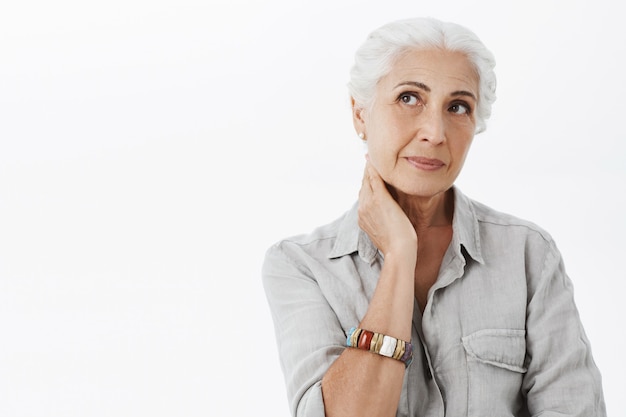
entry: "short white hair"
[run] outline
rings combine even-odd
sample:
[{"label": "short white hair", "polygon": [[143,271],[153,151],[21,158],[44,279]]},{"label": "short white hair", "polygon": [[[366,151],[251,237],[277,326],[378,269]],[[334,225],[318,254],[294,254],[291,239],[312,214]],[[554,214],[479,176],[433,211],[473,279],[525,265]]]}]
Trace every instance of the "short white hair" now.
[{"label": "short white hair", "polygon": [[410,50],[429,49],[436,48],[464,53],[475,68],[479,81],[479,88],[476,112],[476,134],[486,129],[486,121],[491,114],[491,107],[496,98],[495,58],[478,37],[470,30],[460,25],[431,18],[413,18],[389,23],[372,32],[355,54],[355,61],[350,73],[349,92],[357,107],[368,109],[375,97],[376,86],[380,79],[388,74],[396,60],[404,53]]}]

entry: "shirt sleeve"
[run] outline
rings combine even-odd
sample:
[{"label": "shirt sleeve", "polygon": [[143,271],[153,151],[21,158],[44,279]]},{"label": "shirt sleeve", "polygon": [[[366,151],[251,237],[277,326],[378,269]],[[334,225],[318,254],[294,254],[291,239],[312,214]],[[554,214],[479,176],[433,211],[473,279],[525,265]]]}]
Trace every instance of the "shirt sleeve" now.
[{"label": "shirt sleeve", "polygon": [[345,334],[336,315],[326,299],[311,270],[310,263],[316,261],[308,257],[296,244],[284,242],[270,248],[266,254],[263,269],[263,283],[274,323],[280,362],[284,374],[290,409],[293,416],[304,417],[321,417],[325,416],[321,387],[321,380],[329,367],[345,348]]},{"label": "shirt sleeve", "polygon": [[528,370],[524,379],[523,388],[531,416],[553,417],[577,416],[584,417],[606,416],[600,374],[592,357],[590,345],[584,331],[574,301],[572,283],[566,274],[561,256],[554,243],[550,241],[538,279],[529,281],[529,295],[527,311],[527,362]]}]

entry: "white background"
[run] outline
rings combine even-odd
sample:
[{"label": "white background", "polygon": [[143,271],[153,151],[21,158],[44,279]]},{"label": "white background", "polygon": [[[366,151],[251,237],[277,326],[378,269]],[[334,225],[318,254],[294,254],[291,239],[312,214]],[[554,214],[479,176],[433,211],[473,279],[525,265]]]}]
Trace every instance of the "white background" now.
[{"label": "white background", "polygon": [[477,137],[458,184],[466,194],[491,206],[531,220],[546,228],[558,242],[575,287],[579,310],[603,376],[609,416],[626,416],[623,402],[626,341],[626,304],[623,294],[626,223],[625,47],[626,31],[618,2],[608,0],[509,2],[428,1],[175,1],[119,0],[98,2],[64,1],[3,1],[0,7],[0,416],[196,416],[289,415],[269,313],[259,278],[265,248],[280,238],[308,231],[341,215],[357,198],[364,151],[351,126],[346,85],[354,51],[370,31],[388,21],[411,16],[432,16],[460,23],[476,31],[497,58],[498,96],[488,130]]}]

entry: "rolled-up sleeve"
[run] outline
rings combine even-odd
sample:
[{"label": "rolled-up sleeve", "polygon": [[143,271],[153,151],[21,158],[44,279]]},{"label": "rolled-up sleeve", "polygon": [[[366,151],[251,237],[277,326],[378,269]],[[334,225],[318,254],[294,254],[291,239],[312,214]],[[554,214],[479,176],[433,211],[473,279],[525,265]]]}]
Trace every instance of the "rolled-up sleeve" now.
[{"label": "rolled-up sleeve", "polygon": [[561,256],[553,242],[549,241],[545,250],[545,257],[536,279],[529,280],[527,316],[527,360],[528,370],[525,376],[523,385],[529,411],[532,416],[578,416],[583,417],[606,416],[600,374],[593,360],[589,343],[584,331],[575,305],[572,284],[565,271]]},{"label": "rolled-up sleeve", "polygon": [[262,272],[265,291],[273,318],[281,366],[284,373],[290,409],[293,416],[304,417],[321,417],[325,416],[321,387],[321,381],[328,368],[344,349],[343,331],[336,315],[326,299],[309,265],[312,259],[307,259],[306,255],[298,245],[285,241],[272,247],[267,251]]}]

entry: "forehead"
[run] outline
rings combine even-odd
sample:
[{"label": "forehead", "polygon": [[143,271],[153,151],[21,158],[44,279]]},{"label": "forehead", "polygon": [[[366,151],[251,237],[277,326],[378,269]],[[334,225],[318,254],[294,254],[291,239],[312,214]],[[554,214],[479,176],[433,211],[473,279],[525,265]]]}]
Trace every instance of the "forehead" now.
[{"label": "forehead", "polygon": [[436,89],[469,90],[477,96],[478,90],[478,76],[473,65],[464,53],[456,51],[449,51],[441,49],[421,49],[419,50],[410,50],[402,54],[393,64],[388,74],[380,80],[380,84],[388,88],[392,88],[399,83],[412,81],[424,83],[432,89]]}]

